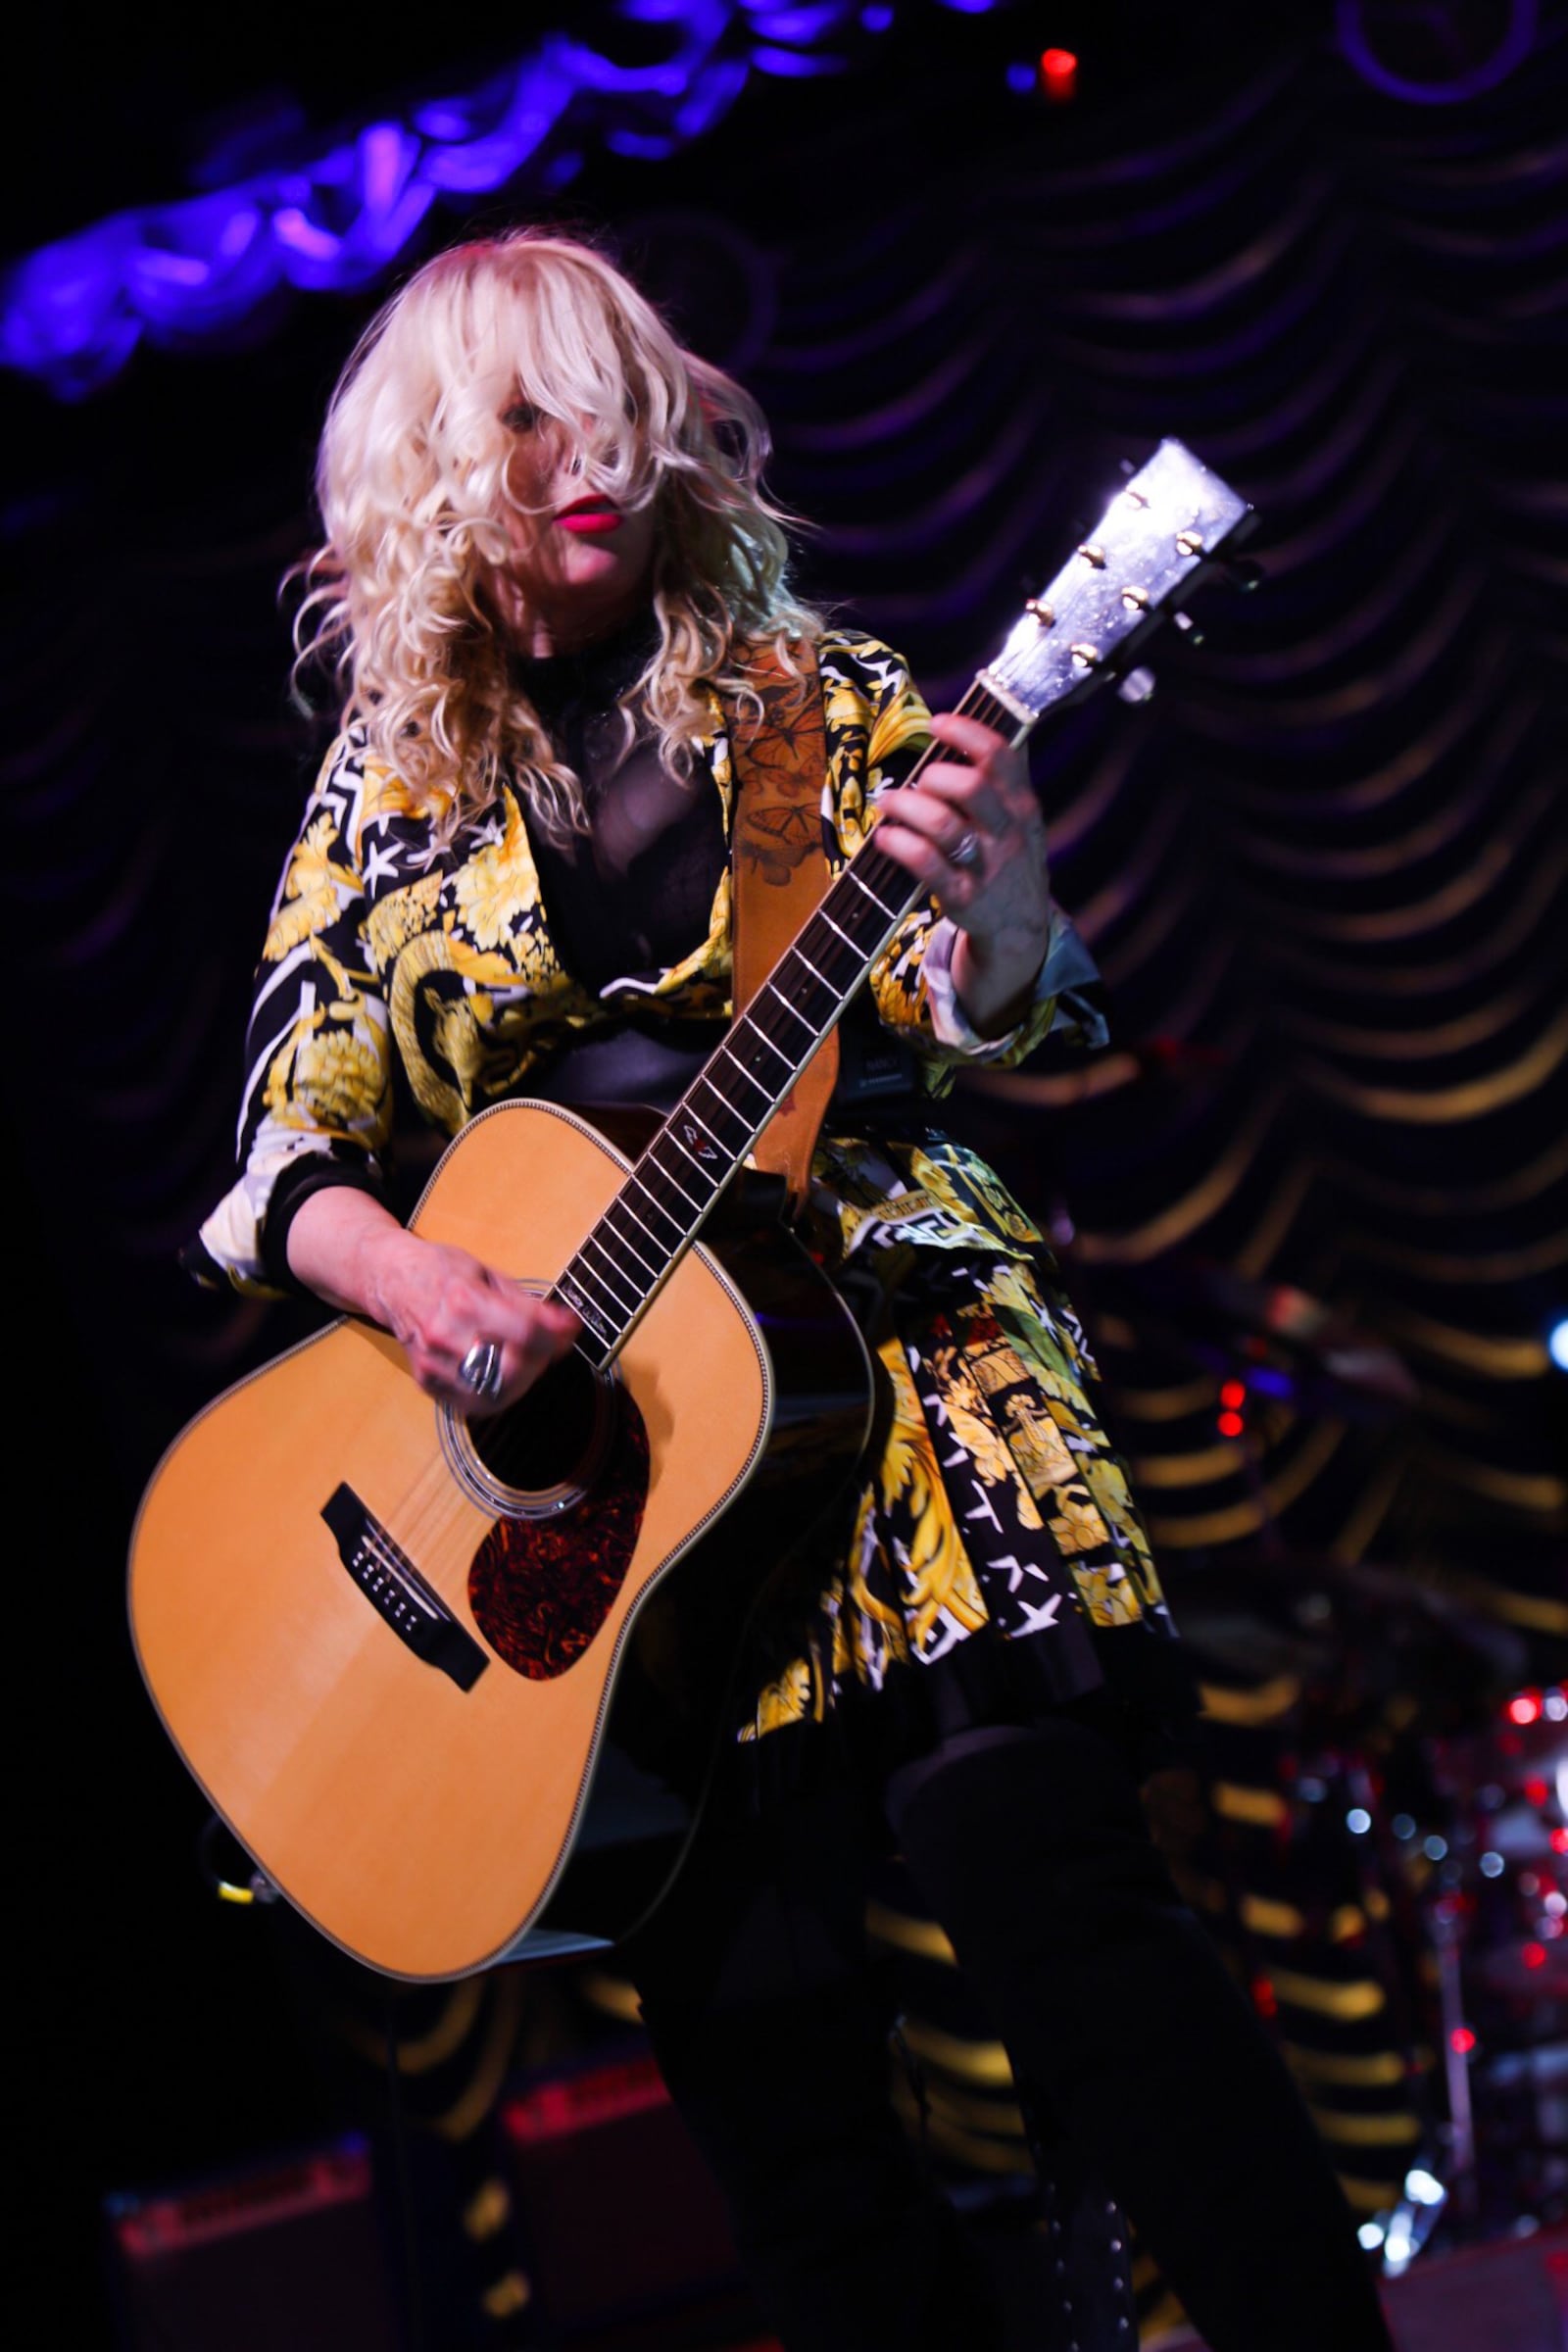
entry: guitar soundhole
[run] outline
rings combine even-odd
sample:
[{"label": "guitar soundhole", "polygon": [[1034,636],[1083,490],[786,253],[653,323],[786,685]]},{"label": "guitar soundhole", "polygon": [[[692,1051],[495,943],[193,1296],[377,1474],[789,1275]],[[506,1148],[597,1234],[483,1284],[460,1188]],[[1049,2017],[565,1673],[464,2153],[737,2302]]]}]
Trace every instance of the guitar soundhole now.
[{"label": "guitar soundhole", "polygon": [[470,1444],[482,1464],[502,1486],[520,1494],[540,1494],[586,1484],[593,1476],[596,1455],[602,1460],[614,1404],[609,1386],[597,1379],[590,1365],[574,1350],[547,1370],[519,1402],[493,1418],[470,1417],[467,1425]]},{"label": "guitar soundhole", "polygon": [[[648,1494],[649,1444],[642,1416],[630,1395],[618,1385],[612,1393],[610,1439],[593,1482],[564,1506],[547,1515],[510,1515],[497,1520],[474,1556],[468,1579],[468,1601],[477,1627],[505,1664],[530,1680],[553,1680],[582,1657],[612,1610],[633,1556]],[[581,1442],[582,1420],[560,1422],[561,1443]],[[492,1432],[514,1415],[510,1412],[488,1426]],[[525,1415],[533,1392],[514,1412]],[[523,1465],[509,1459],[509,1474]]]},{"label": "guitar soundhole", "polygon": [[626,1401],[615,1370],[597,1373],[575,1350],[548,1370],[515,1405],[495,1416],[466,1416],[443,1404],[438,1413],[442,1452],[463,1490],[483,1508],[524,1519],[549,1518],[568,1508],[595,1484],[610,1453]]}]

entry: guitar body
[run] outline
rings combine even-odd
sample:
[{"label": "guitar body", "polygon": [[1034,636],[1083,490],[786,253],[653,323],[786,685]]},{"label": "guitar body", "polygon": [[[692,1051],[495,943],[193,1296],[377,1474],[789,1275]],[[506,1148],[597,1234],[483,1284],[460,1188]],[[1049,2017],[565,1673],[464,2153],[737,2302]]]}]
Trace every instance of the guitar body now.
[{"label": "guitar body", "polygon": [[[670,1274],[602,1380],[575,1359],[497,1422],[468,1425],[418,1390],[394,1340],[355,1322],[339,1322],[220,1396],[176,1440],[149,1486],[131,1542],[130,1617],[139,1663],[168,1731],[212,1803],[264,1874],[327,1936],[377,1970],[415,1980],[455,1977],[503,1959],[587,1948],[624,1933],[663,1886],[684,1846],[741,1626],[776,1562],[842,1494],[870,1424],[870,1372],[862,1341],[831,1286],[776,1220],[777,1186],[753,1206],[739,1187]],[[513,1102],[475,1119],[442,1157],[413,1225],[546,1290],[623,1183],[627,1159],[586,1117],[549,1104]]]}]

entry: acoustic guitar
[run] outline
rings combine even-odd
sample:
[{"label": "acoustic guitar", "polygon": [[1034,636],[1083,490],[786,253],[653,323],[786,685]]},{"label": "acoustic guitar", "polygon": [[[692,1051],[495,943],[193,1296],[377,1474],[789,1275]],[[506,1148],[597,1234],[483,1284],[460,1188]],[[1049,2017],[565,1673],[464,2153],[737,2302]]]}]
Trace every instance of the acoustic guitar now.
[{"label": "acoustic guitar", "polygon": [[[647,1912],[677,1868],[722,1722],[728,1669],[756,1595],[822,1534],[867,1436],[872,1389],[864,1345],[835,1291],[779,1220],[780,1186],[742,1167],[752,1147],[920,893],[871,836],[667,1115],[590,1114],[537,1102],[504,1102],[469,1122],[441,1158],[412,1221],[419,1235],[465,1248],[573,1309],[583,1326],[572,1352],[506,1414],[468,1417],[421,1393],[390,1336],[342,1319],[222,1394],[178,1436],[148,1485],[131,1541],[128,1601],[136,1653],[154,1703],[185,1763],[261,1874],[325,1935],[373,1969],[413,1981],[451,1978],[502,1961],[601,1949]],[[1121,671],[1178,595],[1251,519],[1245,501],[1169,440],[1112,500],[1099,527],[1027,609],[959,708],[1019,741],[1043,714]]]}]

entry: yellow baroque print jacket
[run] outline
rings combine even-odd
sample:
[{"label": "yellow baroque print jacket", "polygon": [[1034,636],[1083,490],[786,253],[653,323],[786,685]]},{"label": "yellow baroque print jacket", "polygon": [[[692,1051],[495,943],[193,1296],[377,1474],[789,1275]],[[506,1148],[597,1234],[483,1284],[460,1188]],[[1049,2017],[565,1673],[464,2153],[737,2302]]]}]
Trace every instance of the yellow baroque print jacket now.
[{"label": "yellow baroque print jacket", "polygon": [[[281,1179],[330,1170],[378,1187],[394,1125],[396,1063],[425,1118],[451,1135],[494,1102],[539,1084],[560,1048],[628,1012],[714,1020],[714,1044],[730,1011],[730,879],[726,866],[712,902],[706,935],[679,962],[652,973],[627,973],[593,995],[564,967],[552,940],[522,804],[510,788],[445,844],[396,774],[368,754],[362,733],[349,729],[327,755],[285,865],[258,971],[249,1030],[237,1181],[202,1227],[198,1273],[249,1292],[275,1293],[262,1243],[270,1200]],[[875,1242],[1023,1256],[1041,1245],[1036,1229],[975,1154],[939,1136],[912,1140],[830,1138],[816,1159],[816,1200],[830,1251],[834,1224],[843,1255]],[[907,915],[873,968],[868,985],[878,1019],[914,1048],[926,1096],[941,1096],[963,1058],[1012,1065],[1055,1028],[1101,1044],[1104,1027],[1080,992],[1096,971],[1066,918],[1057,914],[1032,1006],[1016,1031],[983,1042],[965,1022],[950,978],[954,930],[926,901]],[[827,755],[821,805],[823,855],[836,871],[875,826],[878,795],[901,779],[928,739],[927,712],[902,661],[881,643],[848,631],[827,630],[818,643]],[[724,709],[712,694],[710,729],[696,747],[730,833],[735,791]]]}]

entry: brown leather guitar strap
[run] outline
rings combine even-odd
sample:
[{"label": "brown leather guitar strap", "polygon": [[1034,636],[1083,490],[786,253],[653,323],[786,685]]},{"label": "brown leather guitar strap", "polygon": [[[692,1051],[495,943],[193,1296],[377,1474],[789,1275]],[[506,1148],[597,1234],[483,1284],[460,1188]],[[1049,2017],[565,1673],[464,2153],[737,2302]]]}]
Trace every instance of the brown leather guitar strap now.
[{"label": "brown leather guitar strap", "polygon": [[[755,648],[748,664],[749,678],[761,707],[726,705],[735,783],[732,878],[733,1002],[737,1013],[749,1003],[825,895],[831,879],[822,847],[820,811],[827,755],[820,680],[814,646],[803,639],[793,649],[800,674],[791,674],[771,646]],[[753,1154],[756,1166],[785,1178],[791,1217],[799,1214],[808,1197],[812,1155],[838,1073],[837,1033],[828,1035],[758,1139]]]}]

